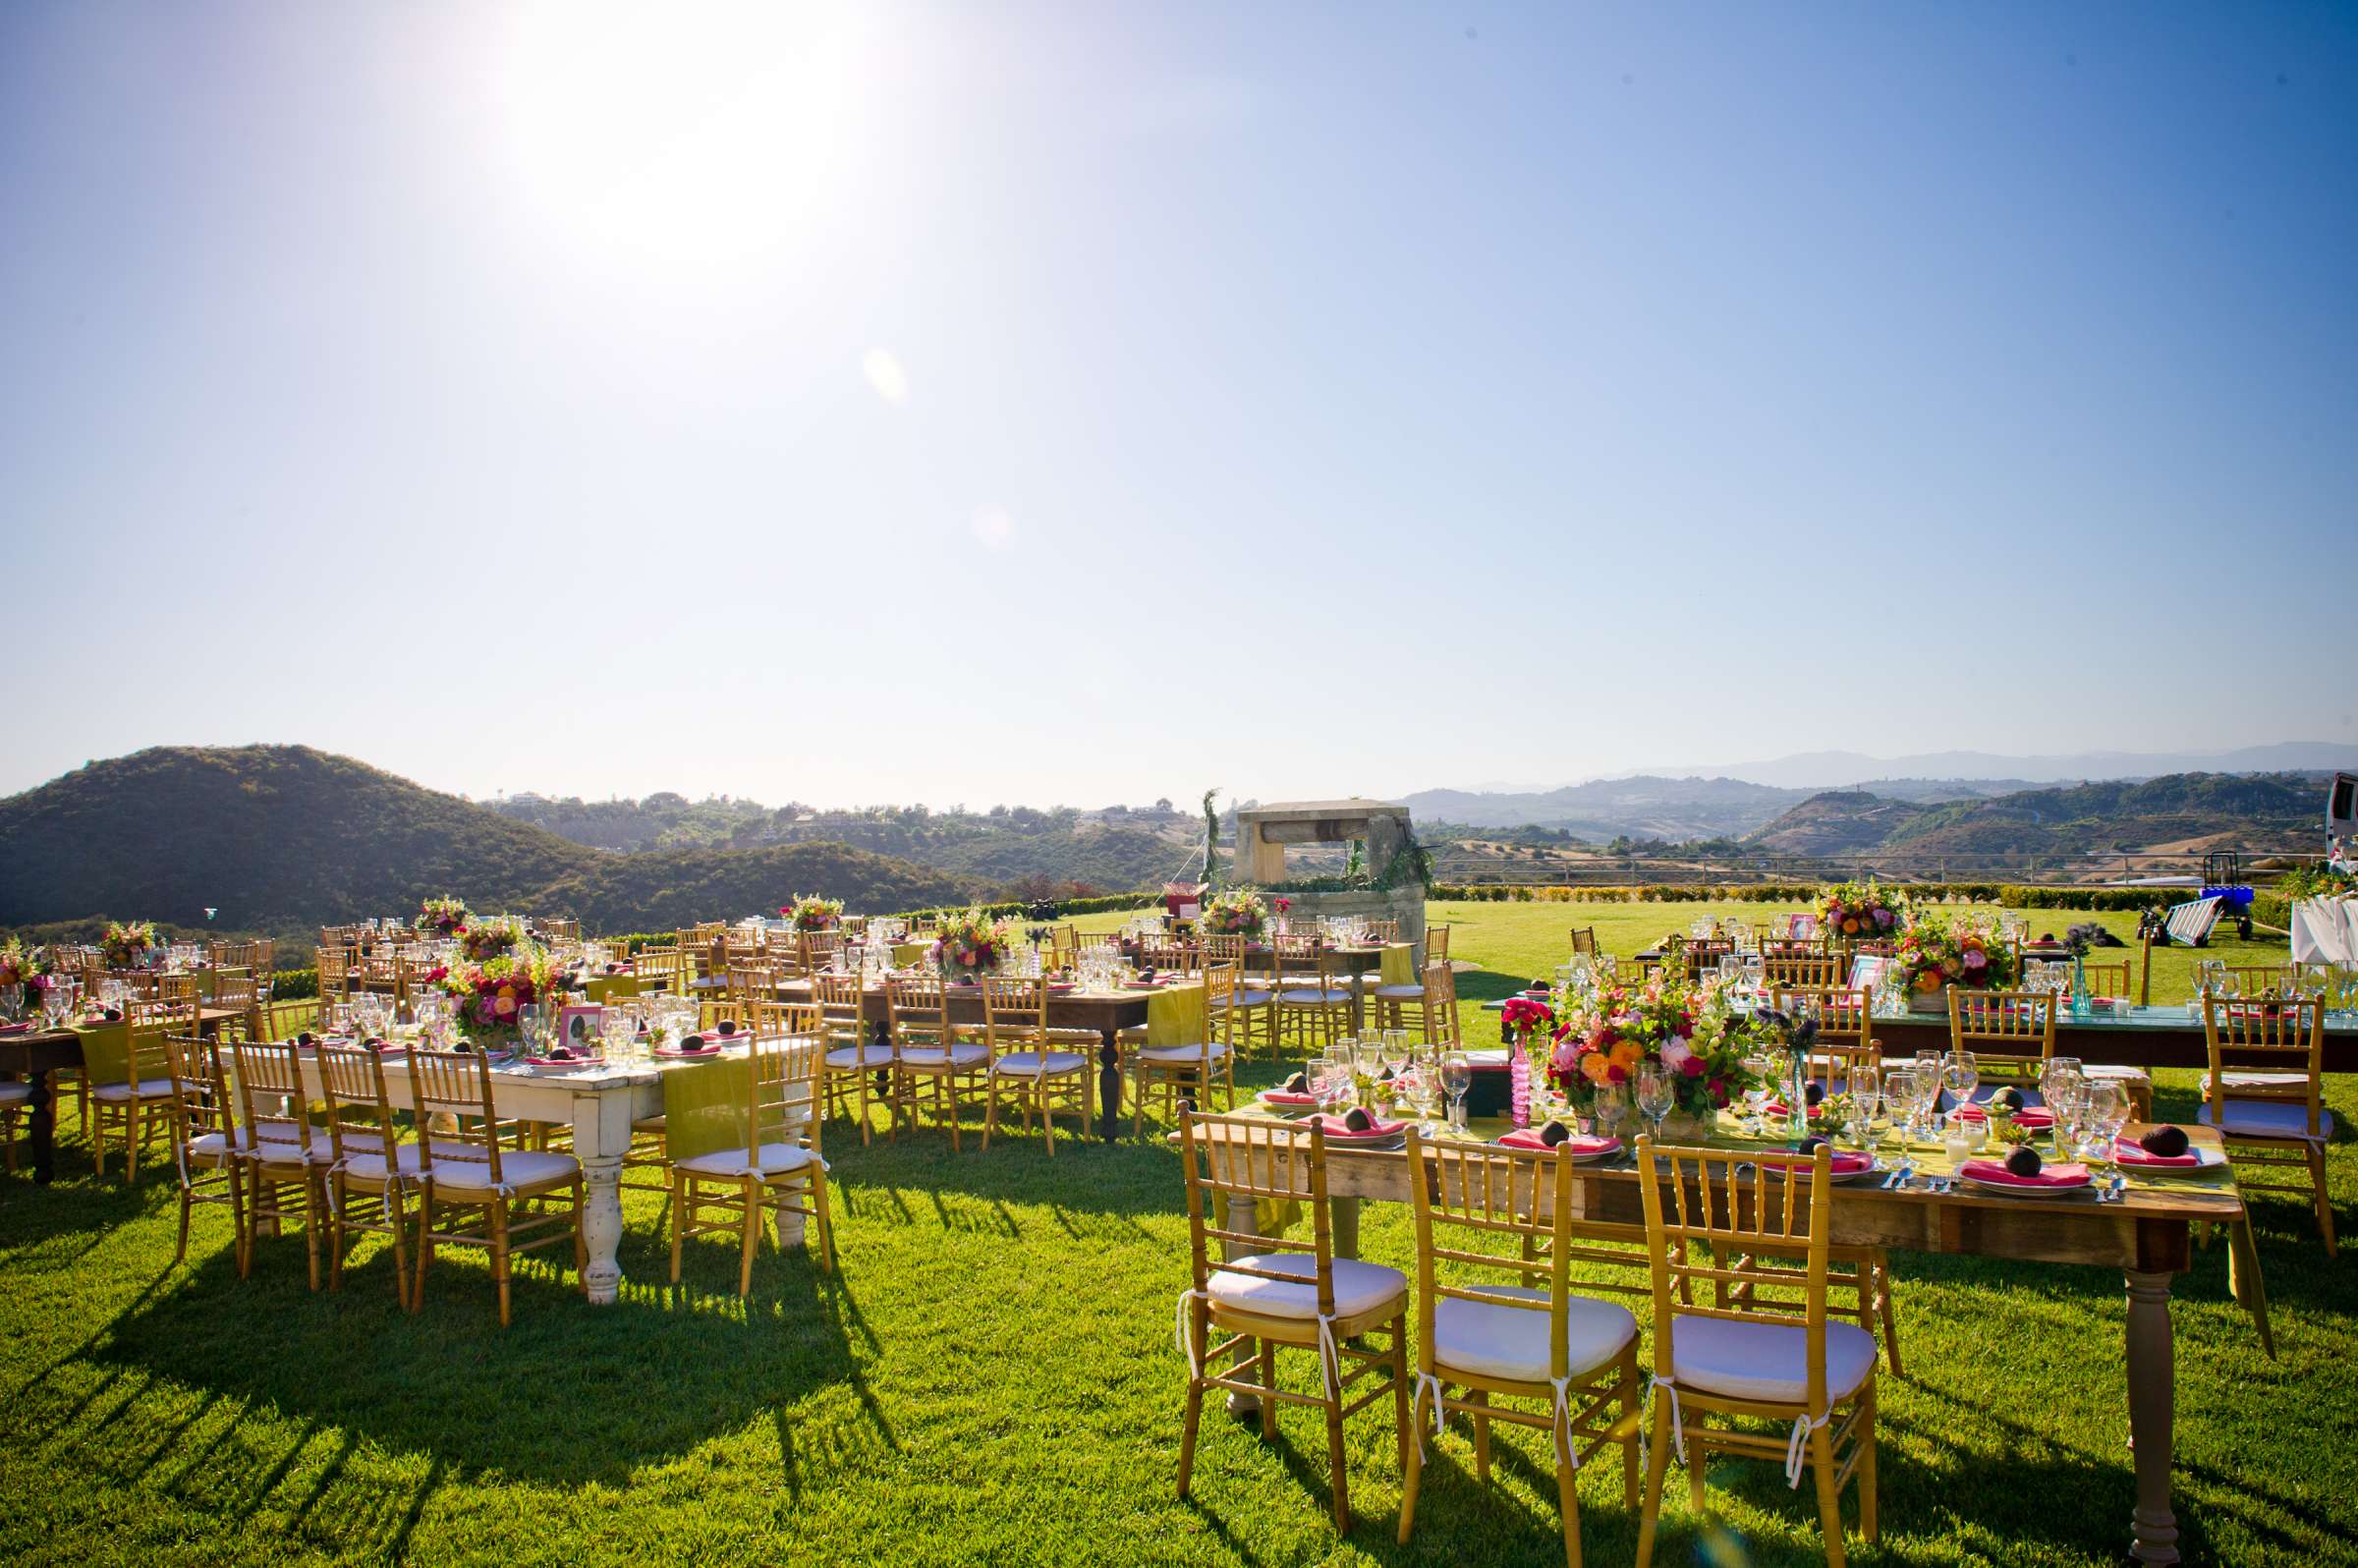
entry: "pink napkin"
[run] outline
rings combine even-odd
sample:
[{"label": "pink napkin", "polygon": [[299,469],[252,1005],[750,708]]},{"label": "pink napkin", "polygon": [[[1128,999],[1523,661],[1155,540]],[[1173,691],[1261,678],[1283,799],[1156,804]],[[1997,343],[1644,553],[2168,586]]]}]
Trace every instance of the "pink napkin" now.
[{"label": "pink napkin", "polygon": [[0,1036],[10,1036],[29,1032],[35,1027],[30,1020],[17,1023],[5,1025],[0,1025]]},{"label": "pink napkin", "polygon": [[578,1056],[566,1058],[557,1058],[534,1056],[529,1056],[524,1059],[528,1065],[538,1067],[552,1067],[569,1069],[602,1065],[590,1057]]},{"label": "pink napkin", "polygon": [[[1829,1172],[1834,1175],[1850,1175],[1872,1168],[1873,1158],[1868,1152],[1853,1150],[1829,1150]],[[1760,1162],[1764,1164],[1779,1164],[1791,1169],[1807,1170],[1813,1162],[1812,1157],[1796,1151],[1771,1151],[1761,1156]]]},{"label": "pink napkin", "polygon": [[[1785,1116],[1789,1114],[1789,1106],[1780,1101],[1768,1101],[1762,1106],[1764,1115],[1772,1116]],[[1822,1114],[1822,1106],[1813,1105],[1809,1109],[1808,1114],[1810,1118],[1819,1118]]]},{"label": "pink napkin", "polygon": [[1291,1092],[1280,1090],[1263,1091],[1260,1096],[1265,1103],[1292,1106],[1311,1106],[1318,1102],[1316,1094],[1305,1092]]},{"label": "pink napkin", "polygon": [[2044,1165],[2038,1175],[2026,1178],[2013,1174],[1998,1160],[1979,1158],[1967,1160],[1958,1168],[1958,1175],[1994,1185],[2028,1188],[2054,1187],[2075,1187],[2087,1185],[2090,1176],[2085,1166],[2078,1163],[2056,1163]]},{"label": "pink napkin", "polygon": [[2174,1156],[2163,1156],[2153,1153],[2131,1140],[2117,1139],[2114,1146],[2114,1157],[2118,1164],[2154,1168],[2196,1168],[2202,1163],[2200,1156],[2191,1150],[2186,1154]]},{"label": "pink napkin", "polygon": [[2027,1130],[2042,1130],[2049,1128],[2053,1125],[2052,1113],[2044,1108],[2026,1106],[2014,1112],[2012,1118],[2015,1125]]},{"label": "pink napkin", "polygon": [[1405,1119],[1374,1123],[1368,1132],[1357,1132],[1348,1127],[1344,1117],[1322,1113],[1311,1119],[1312,1123],[1321,1128],[1328,1140],[1370,1141],[1399,1135],[1408,1125]]},{"label": "pink napkin", "polygon": [[[1605,1154],[1617,1151],[1621,1146],[1617,1138],[1573,1134],[1554,1147],[1578,1157]],[[1503,1148],[1548,1151],[1550,1148],[1537,1129],[1518,1129],[1496,1139],[1497,1145]]]}]

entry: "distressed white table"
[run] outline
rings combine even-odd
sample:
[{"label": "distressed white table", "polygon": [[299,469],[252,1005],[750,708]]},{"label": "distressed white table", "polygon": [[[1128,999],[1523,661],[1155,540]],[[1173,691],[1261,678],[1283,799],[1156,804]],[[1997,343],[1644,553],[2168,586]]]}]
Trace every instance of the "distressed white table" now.
[{"label": "distressed white table", "polygon": [[[537,1070],[518,1065],[491,1070],[493,1106],[498,1116],[569,1125],[586,1183],[582,1226],[589,1261],[585,1275],[586,1293],[591,1305],[616,1302],[623,1276],[616,1258],[624,1222],[618,1181],[636,1121],[663,1113],[662,1073],[703,1063],[663,1061],[568,1071]],[[390,1096],[398,1110],[408,1102],[410,1078],[406,1055],[389,1055],[383,1064]],[[806,1221],[801,1213],[780,1212],[777,1227],[780,1248],[802,1247]],[[305,1058],[306,1089],[319,1090],[315,1058]],[[743,1060],[742,1052],[727,1052],[722,1060]]]}]

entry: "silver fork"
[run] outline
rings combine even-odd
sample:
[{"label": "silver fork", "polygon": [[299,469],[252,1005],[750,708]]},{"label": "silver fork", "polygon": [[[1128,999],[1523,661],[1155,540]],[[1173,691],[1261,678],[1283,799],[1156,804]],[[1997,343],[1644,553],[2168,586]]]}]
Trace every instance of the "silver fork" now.
[{"label": "silver fork", "polygon": [[2125,1175],[2117,1172],[2109,1180],[2105,1189],[2099,1196],[2099,1202],[2105,1204],[2119,1204],[2125,1197],[2126,1180]]},{"label": "silver fork", "polygon": [[1903,1156],[1886,1177],[1882,1184],[1882,1190],[1889,1191],[1902,1189],[1915,1172],[1913,1162]]}]

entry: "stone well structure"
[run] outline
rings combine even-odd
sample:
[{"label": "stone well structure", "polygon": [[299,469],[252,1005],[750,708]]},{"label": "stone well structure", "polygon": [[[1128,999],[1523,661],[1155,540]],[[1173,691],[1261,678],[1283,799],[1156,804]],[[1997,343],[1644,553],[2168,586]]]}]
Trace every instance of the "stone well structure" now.
[{"label": "stone well structure", "polygon": [[[1364,842],[1366,867],[1378,878],[1412,840],[1409,810],[1401,805],[1360,799],[1337,801],[1282,803],[1239,810],[1233,880],[1266,887],[1285,881],[1285,850],[1288,845]],[[1413,944],[1420,973],[1424,962],[1425,887],[1412,878],[1392,888],[1288,893],[1295,913],[1308,917],[1345,916],[1398,920],[1401,936]]]}]

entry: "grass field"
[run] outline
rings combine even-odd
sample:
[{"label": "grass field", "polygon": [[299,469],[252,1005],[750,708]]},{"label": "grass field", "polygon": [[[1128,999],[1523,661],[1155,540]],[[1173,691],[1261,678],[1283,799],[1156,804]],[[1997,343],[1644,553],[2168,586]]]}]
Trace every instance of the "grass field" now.
[{"label": "grass field", "polygon": [[[1399,1477],[1387,1421],[1372,1410],[1351,1430],[1356,1531],[1338,1539],[1325,1514],[1323,1446],[1312,1417],[1289,1413],[1276,1446],[1209,1418],[1191,1504],[1172,1496],[1183,1379],[1170,1322],[1187,1268],[1177,1157],[1157,1142],[1042,1150],[1024,1137],[957,1156],[931,1133],[863,1149],[838,1127],[828,1137],[839,1206],[840,1274],[765,1251],[750,1309],[735,1300],[733,1253],[717,1243],[692,1250],[686,1289],[671,1290],[656,1200],[629,1198],[623,1304],[592,1311],[554,1272],[528,1272],[511,1331],[498,1330],[485,1271],[464,1260],[442,1268],[421,1317],[397,1311],[388,1253],[368,1243],[337,1296],[306,1290],[300,1242],[265,1245],[253,1279],[235,1278],[225,1217],[200,1213],[189,1263],[174,1269],[171,1177],[93,1182],[82,1145],[68,1142],[55,1188],[0,1178],[0,1552],[22,1562],[612,1561],[1541,1564],[1562,1561],[1544,1435],[1503,1434],[1493,1485],[1478,1489],[1462,1430],[1438,1443],[1410,1546],[1394,1545]],[[1882,1383],[1882,1548],[1852,1555],[1866,1563],[2103,1564],[2119,1556],[2131,1508],[2118,1276],[2092,1270],[1896,1255],[1909,1378]],[[2326,1260],[2308,1214],[2288,1199],[2256,1208],[2280,1359],[2270,1363],[2226,1291],[2224,1245],[2205,1251],[2178,1286],[2177,1508],[2190,1562],[2358,1563],[2358,1264]],[[1712,1474],[1714,1524],[1695,1520],[1673,1476],[1662,1563],[1817,1562],[1814,1507],[1769,1465],[1721,1464]],[[1574,922],[1625,954],[1701,912],[1698,906],[1434,905],[1458,955],[1506,980],[1549,972]],[[1635,1537],[1612,1477],[1582,1482],[1588,1561],[1627,1562]],[[1364,1251],[1404,1267],[1411,1254],[1405,1213],[1371,1205]],[[2344,1226],[2358,1195],[2346,1140],[2331,1162]],[[2163,1113],[2192,1117],[2191,1073],[2162,1082]],[[2339,1080],[2330,1092],[2344,1126],[2358,1110],[2358,1088]],[[2184,996],[2182,964],[2157,977],[2156,1001]]]}]

